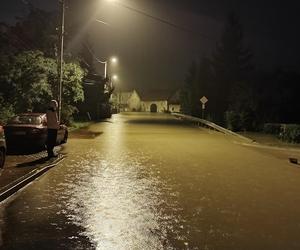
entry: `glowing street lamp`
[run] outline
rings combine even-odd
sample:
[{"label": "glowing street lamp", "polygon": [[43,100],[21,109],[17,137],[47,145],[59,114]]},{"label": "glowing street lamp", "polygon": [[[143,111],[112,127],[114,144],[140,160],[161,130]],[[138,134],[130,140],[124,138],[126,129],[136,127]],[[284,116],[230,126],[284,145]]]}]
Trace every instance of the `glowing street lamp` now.
[{"label": "glowing street lamp", "polygon": [[98,62],[103,64],[105,65],[104,70],[104,76],[106,79],[107,75],[107,71],[108,63],[111,62],[112,64],[116,64],[118,60],[116,57],[112,57],[112,58],[109,59],[111,60],[105,61],[97,60]]},{"label": "glowing street lamp", "polygon": [[117,81],[118,80],[118,76],[117,75],[113,75],[112,80]]},{"label": "glowing street lamp", "polygon": [[116,57],[112,57],[111,60],[112,63],[117,63],[118,59]]},{"label": "glowing street lamp", "polygon": [[111,80],[110,85],[111,83],[111,89],[113,87],[113,83],[117,81],[119,80],[117,79],[119,79],[117,75],[113,75],[111,78]]}]

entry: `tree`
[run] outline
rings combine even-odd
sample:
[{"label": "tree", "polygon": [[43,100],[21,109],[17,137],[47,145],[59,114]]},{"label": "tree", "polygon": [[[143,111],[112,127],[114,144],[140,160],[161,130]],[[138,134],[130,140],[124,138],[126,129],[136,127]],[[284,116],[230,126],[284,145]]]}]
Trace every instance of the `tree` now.
[{"label": "tree", "polygon": [[182,109],[184,113],[200,117],[201,115],[201,106],[200,99],[203,95],[209,98],[213,95],[213,89],[211,83],[211,67],[209,59],[204,56],[199,63],[193,62],[190,67],[183,87],[181,93],[181,99]]},{"label": "tree", "polygon": [[14,111],[13,106],[9,103],[0,95],[0,124],[3,124],[10,118],[14,115]]},{"label": "tree", "polygon": [[182,88],[181,95],[181,108],[184,114],[192,115],[193,111],[193,93],[197,87],[196,80],[197,82],[197,65],[195,61],[191,63],[191,65],[187,74],[184,84]]},{"label": "tree", "polygon": [[[1,93],[3,100],[8,104],[14,107],[13,112],[18,113],[30,110],[38,112],[45,112],[48,102],[52,99],[57,99],[58,93],[57,81],[58,77],[57,70],[57,63],[54,59],[45,57],[41,51],[28,51],[27,52],[23,52],[11,58],[9,62],[5,65],[1,65],[2,74],[0,75]],[[75,111],[76,111],[75,104],[83,100],[84,98],[83,93],[82,80],[85,73],[78,63],[74,62],[64,63],[63,88],[63,119],[68,122]]]},{"label": "tree", "polygon": [[48,59],[43,56],[42,52],[36,51],[29,51],[27,52],[23,52],[12,58],[10,63],[6,65],[5,74],[2,74],[0,78],[1,85],[5,86],[3,89],[5,90],[4,97],[14,106],[15,112],[23,112],[27,110],[32,110],[35,108],[40,111],[52,94],[48,78],[49,71],[55,71],[55,63],[52,59]]},{"label": "tree", "polygon": [[76,104],[83,101],[84,99],[84,95],[82,83],[83,79],[85,75],[85,71],[80,67],[78,63],[70,62],[72,63],[66,63],[64,66],[63,87],[62,100],[62,119],[65,121],[70,122],[74,113],[78,111],[76,107]]},{"label": "tree", "polygon": [[15,47],[19,48],[19,51],[26,50],[39,50],[43,52],[46,56],[55,57],[58,42],[58,38],[57,29],[58,25],[57,21],[58,19],[56,14],[39,9],[28,3],[28,15],[22,17],[18,17],[17,22],[14,26],[10,27],[9,33],[13,38],[12,42]]},{"label": "tree", "polygon": [[258,112],[262,122],[289,123],[299,123],[300,121],[299,114],[300,110],[300,106],[298,94],[300,90],[300,74],[293,71],[280,69],[276,69],[275,71],[268,73],[260,73],[259,78],[257,81],[257,93],[259,93],[259,103]]},{"label": "tree", "polygon": [[257,110],[258,108],[258,98],[255,92],[253,87],[248,83],[244,82],[239,82],[234,85],[231,94],[231,101],[225,115],[226,124],[229,129],[238,131],[239,130],[254,130],[258,128]]},{"label": "tree", "polygon": [[232,92],[237,84],[240,82],[247,82],[252,66],[251,62],[252,54],[249,49],[245,47],[243,39],[244,39],[242,27],[236,14],[231,12],[228,17],[226,25],[220,41],[213,56],[212,62],[215,78],[215,88],[217,93],[216,98],[215,112],[219,118],[219,120],[222,120],[224,112],[228,109],[233,96]]}]

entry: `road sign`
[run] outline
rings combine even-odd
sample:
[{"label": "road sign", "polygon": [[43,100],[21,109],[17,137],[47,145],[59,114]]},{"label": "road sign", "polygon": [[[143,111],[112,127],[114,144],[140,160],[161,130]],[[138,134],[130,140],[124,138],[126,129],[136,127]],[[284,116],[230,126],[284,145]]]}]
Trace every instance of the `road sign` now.
[{"label": "road sign", "polygon": [[202,119],[204,119],[204,115],[205,105],[208,101],[208,98],[205,96],[203,96],[200,100],[200,101],[202,104]]},{"label": "road sign", "polygon": [[208,101],[207,97],[205,96],[203,96],[200,100],[200,101],[202,104],[206,104]]}]

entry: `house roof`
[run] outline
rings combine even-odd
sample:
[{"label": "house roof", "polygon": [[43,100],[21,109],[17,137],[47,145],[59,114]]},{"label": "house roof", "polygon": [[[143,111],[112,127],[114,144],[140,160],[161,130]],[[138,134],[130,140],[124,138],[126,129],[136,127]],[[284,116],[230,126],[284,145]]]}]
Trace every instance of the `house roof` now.
[{"label": "house roof", "polygon": [[134,92],[136,92],[139,97],[140,97],[141,101],[167,101],[171,104],[179,104],[180,102],[180,90],[175,91],[165,90],[155,90],[149,91],[137,92],[136,90],[132,90],[130,91],[115,93],[115,95],[120,95],[120,100],[123,100],[120,102],[127,102]]},{"label": "house roof", "polygon": [[137,93],[138,97],[140,95],[134,90],[131,91],[121,92],[113,93],[113,96],[116,98],[118,98],[120,103],[126,104],[131,97],[134,93]]}]

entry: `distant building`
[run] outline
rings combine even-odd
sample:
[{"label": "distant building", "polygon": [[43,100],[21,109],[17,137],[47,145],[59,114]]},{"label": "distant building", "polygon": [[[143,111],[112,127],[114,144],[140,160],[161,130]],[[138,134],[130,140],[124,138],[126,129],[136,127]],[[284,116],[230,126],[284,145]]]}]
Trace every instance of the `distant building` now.
[{"label": "distant building", "polygon": [[155,93],[149,93],[145,94],[140,97],[136,90],[126,92],[121,92],[112,94],[111,100],[112,106],[115,111],[124,112],[140,111],[145,112],[156,112],[160,113],[167,112],[180,112],[180,94],[178,90],[172,95],[170,97],[169,91],[164,91],[164,94],[162,91],[158,91]]},{"label": "distant building", "polygon": [[179,113],[181,110],[181,106],[180,102],[181,104],[180,97],[180,90],[177,90],[174,94],[169,97],[168,102],[168,111],[171,112],[175,112]]},{"label": "distant building", "polygon": [[159,90],[161,91],[153,91],[145,93],[142,96],[142,110],[145,112],[152,112],[156,113],[156,112],[160,113],[167,112],[168,110],[168,99],[169,91],[163,91]]},{"label": "distant building", "polygon": [[134,90],[130,92],[120,92],[112,94],[111,100],[113,108],[118,111],[121,112],[128,112],[141,111],[141,99],[136,90]]}]

